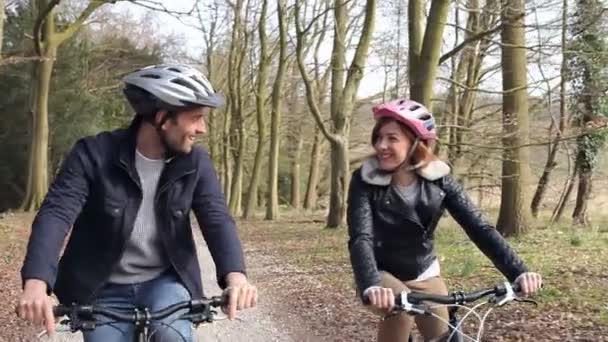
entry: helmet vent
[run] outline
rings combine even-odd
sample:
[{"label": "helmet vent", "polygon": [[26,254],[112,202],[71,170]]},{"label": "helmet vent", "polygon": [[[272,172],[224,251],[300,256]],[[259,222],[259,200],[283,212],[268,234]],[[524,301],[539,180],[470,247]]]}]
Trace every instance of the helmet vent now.
[{"label": "helmet vent", "polygon": [[160,75],[152,74],[142,74],[141,77],[148,78],[156,79],[160,79],[161,77]]},{"label": "helmet vent", "polygon": [[170,81],[173,83],[175,83],[188,88],[194,92],[198,92],[198,88],[197,90],[193,85],[189,83],[184,80],[180,79],[174,79]]}]

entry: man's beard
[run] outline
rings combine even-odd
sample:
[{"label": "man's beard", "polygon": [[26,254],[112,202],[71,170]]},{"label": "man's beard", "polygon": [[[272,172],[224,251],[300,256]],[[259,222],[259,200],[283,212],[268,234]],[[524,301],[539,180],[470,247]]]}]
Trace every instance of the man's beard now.
[{"label": "man's beard", "polygon": [[174,147],[167,138],[165,133],[161,131],[159,131],[159,135],[161,143],[165,149],[165,159],[169,159],[176,156],[181,155],[183,155],[188,154],[181,149]]}]

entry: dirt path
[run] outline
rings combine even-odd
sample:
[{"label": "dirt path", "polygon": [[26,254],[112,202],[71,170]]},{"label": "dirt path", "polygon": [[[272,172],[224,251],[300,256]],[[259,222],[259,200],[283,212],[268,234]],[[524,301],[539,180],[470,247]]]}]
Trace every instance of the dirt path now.
[{"label": "dirt path", "polygon": [[[286,326],[274,319],[275,315],[271,315],[274,307],[269,300],[270,293],[269,289],[261,287],[260,290],[260,302],[257,308],[244,311],[239,315],[239,319],[233,321],[225,320],[219,321],[211,325],[203,326],[199,327],[197,332],[198,340],[208,342],[238,341],[259,342],[282,341],[288,342],[296,340],[291,337]],[[203,243],[198,249],[201,262],[201,267],[203,274],[203,286],[207,295],[213,295],[221,293],[215,279],[215,267],[206,247]],[[255,256],[247,252],[248,272],[254,283],[259,279],[264,278],[268,271],[263,267],[255,267],[260,265]],[[197,242],[203,240],[197,237]]]}]

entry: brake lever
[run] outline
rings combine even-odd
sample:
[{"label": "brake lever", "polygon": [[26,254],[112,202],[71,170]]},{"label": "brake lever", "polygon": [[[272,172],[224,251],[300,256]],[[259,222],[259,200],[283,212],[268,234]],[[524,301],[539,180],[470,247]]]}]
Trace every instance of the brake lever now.
[{"label": "brake lever", "polygon": [[515,293],[513,289],[513,288],[509,282],[504,282],[504,287],[506,292],[503,296],[497,297],[493,297],[495,298],[491,301],[494,302],[497,306],[501,306],[505,304],[510,301],[515,300],[518,298]]},{"label": "brake lever", "polygon": [[401,305],[397,307],[396,312],[399,313],[399,311],[405,312],[409,314],[415,314],[426,315],[430,314],[429,310],[427,310],[424,306],[420,305],[416,305],[408,301],[408,294],[405,290],[400,293],[401,301]]}]

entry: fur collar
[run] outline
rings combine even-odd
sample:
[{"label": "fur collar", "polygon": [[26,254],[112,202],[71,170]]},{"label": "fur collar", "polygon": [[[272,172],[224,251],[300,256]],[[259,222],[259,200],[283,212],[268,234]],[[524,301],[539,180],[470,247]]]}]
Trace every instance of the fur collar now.
[{"label": "fur collar", "polygon": [[[362,178],[366,183],[374,185],[385,186],[390,184],[392,179],[392,173],[383,171],[378,168],[378,162],[375,156],[373,156],[366,159],[363,163],[361,169],[361,174]],[[429,181],[434,181],[448,175],[451,171],[450,165],[438,159],[437,158],[424,167],[415,170],[420,177]]]}]

